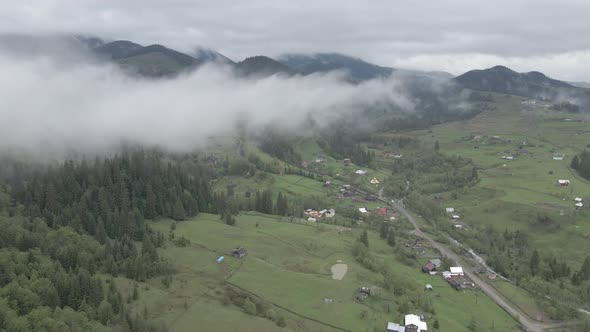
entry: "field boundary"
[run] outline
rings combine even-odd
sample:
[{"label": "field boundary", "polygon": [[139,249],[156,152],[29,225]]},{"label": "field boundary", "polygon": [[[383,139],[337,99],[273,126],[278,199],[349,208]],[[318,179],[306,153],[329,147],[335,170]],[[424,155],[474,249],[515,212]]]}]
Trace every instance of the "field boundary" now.
[{"label": "field boundary", "polygon": [[350,332],[354,332],[351,330],[345,329],[310,317],[301,314],[266,299],[254,293],[235,284],[228,280],[225,280],[225,283],[242,291],[257,298],[269,303],[274,306],[290,313],[298,317],[315,322],[316,323],[335,329],[339,331]]}]

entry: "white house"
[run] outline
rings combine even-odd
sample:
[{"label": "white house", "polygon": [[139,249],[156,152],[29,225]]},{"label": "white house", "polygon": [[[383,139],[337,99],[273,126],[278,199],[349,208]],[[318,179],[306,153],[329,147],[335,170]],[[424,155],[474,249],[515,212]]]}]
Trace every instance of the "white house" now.
[{"label": "white house", "polygon": [[582,202],[579,202],[575,204],[576,208],[582,208],[584,206]]},{"label": "white house", "polygon": [[558,182],[559,185],[562,186],[569,186],[570,182],[569,180],[563,179],[559,179]]},{"label": "white house", "polygon": [[363,207],[358,209],[360,210],[359,211],[364,214],[369,212],[367,210],[367,209]]},{"label": "white house", "polygon": [[464,276],[464,272],[462,268],[463,267],[450,267],[450,272],[451,276]]},{"label": "white house", "polygon": [[405,326],[403,326],[399,324],[391,322],[388,322],[387,327],[387,331],[390,332],[405,332]]},{"label": "white house", "polygon": [[325,217],[329,218],[333,218],[334,217],[336,212],[335,210],[331,208],[332,209],[330,209],[325,213]]},{"label": "white house", "polygon": [[395,159],[399,159],[402,158],[403,155],[401,154],[394,154],[393,158],[394,157]]},{"label": "white house", "polygon": [[369,182],[374,185],[378,185],[380,183],[377,178],[374,178]]},{"label": "white house", "polygon": [[452,219],[460,219],[460,216],[458,214],[454,214],[450,217],[452,217]]},{"label": "white house", "polygon": [[367,171],[362,170],[358,170],[354,172],[358,175],[363,175],[367,174]]},{"label": "white house", "polygon": [[447,207],[446,210],[447,213],[451,213],[455,212],[455,209],[451,207]]},{"label": "white house", "polygon": [[584,200],[582,198],[578,197],[576,197],[575,200],[575,202],[581,202]]},{"label": "white house", "polygon": [[423,332],[427,331],[427,325],[420,317],[420,316],[412,314],[409,314],[405,316],[405,323],[406,331],[409,327],[413,326],[417,327],[417,331],[419,332]]},{"label": "white house", "polygon": [[317,220],[317,219],[313,217],[309,217],[307,220],[310,222],[316,222]]}]

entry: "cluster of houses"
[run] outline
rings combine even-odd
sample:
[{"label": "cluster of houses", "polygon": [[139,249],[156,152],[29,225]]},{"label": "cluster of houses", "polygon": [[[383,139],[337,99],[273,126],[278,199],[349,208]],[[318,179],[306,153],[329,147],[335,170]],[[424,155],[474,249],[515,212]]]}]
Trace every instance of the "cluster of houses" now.
[{"label": "cluster of houses", "polygon": [[446,210],[447,214],[450,216],[451,220],[455,227],[455,228],[460,229],[464,228],[464,226],[463,224],[459,222],[459,220],[461,217],[461,216],[455,209],[451,207],[447,207]]},{"label": "cluster of houses", "polygon": [[306,209],[304,212],[305,217],[306,215],[308,221],[312,222],[316,222],[318,219],[323,218],[332,218],[335,216],[336,212],[335,210],[331,208],[331,209],[316,210],[312,209]]},{"label": "cluster of houses", "polygon": [[[466,277],[462,267],[458,266],[450,267],[448,271],[442,271],[440,274],[454,289],[459,290],[474,288],[475,284],[471,280]],[[442,268],[442,261],[439,259],[432,259],[422,267],[422,271],[431,275],[437,275]]]},{"label": "cluster of houses", "polygon": [[388,322],[387,327],[388,332],[427,332],[427,324],[425,321],[423,316],[419,316],[414,314],[405,315],[404,322],[404,326],[396,323]]}]

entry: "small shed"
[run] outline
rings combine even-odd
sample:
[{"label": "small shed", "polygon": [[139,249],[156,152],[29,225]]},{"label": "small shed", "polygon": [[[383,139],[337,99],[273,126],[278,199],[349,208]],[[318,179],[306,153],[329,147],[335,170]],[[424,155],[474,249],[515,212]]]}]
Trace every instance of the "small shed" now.
[{"label": "small shed", "polygon": [[436,271],[436,267],[430,262],[429,262],[422,267],[422,271],[426,273],[429,273],[433,271]]},{"label": "small shed", "polygon": [[433,264],[435,267],[436,268],[440,268],[442,266],[442,262],[441,259],[431,259],[429,262]]},{"label": "small shed", "polygon": [[231,255],[234,257],[238,258],[242,258],[246,256],[247,254],[247,253],[246,249],[242,247],[239,247],[231,251]]}]

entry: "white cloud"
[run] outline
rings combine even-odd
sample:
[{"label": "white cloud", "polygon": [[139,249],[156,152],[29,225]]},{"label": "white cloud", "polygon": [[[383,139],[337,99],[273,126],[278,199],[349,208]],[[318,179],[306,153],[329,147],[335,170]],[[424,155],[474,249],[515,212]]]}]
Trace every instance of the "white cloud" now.
[{"label": "white cloud", "polygon": [[249,127],[255,130],[271,124],[286,129],[293,129],[302,123],[310,112],[321,125],[347,112],[354,112],[374,103],[389,103],[411,108],[412,104],[401,95],[399,82],[377,80],[355,85],[345,83],[335,74],[287,78],[275,76],[257,80],[237,79],[228,68],[209,66],[172,80],[154,80],[132,79],[110,66],[79,65],[63,68],[48,60],[31,59],[27,60],[0,57],[0,70],[3,74],[0,86],[0,147],[48,154],[70,150],[89,152],[115,147],[122,141],[161,146],[177,150],[186,150],[202,145],[210,135],[225,135],[235,129],[236,119],[247,118]]}]

